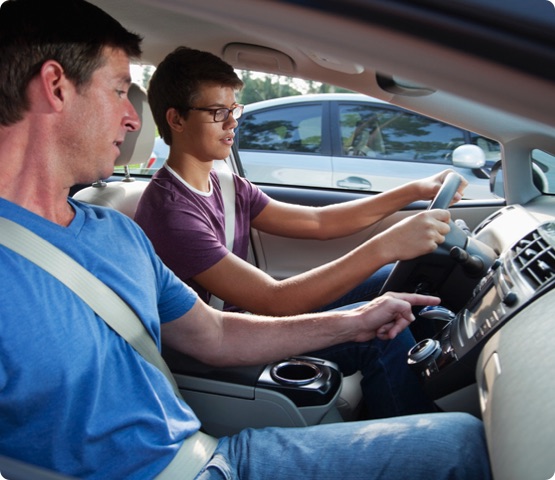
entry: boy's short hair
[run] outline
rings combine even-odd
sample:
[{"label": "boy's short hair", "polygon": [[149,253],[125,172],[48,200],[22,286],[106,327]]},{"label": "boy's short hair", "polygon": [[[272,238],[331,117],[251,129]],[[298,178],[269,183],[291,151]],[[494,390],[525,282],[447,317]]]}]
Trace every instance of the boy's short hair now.
[{"label": "boy's short hair", "polygon": [[171,108],[175,108],[182,116],[186,117],[189,107],[193,106],[201,87],[205,85],[216,85],[240,90],[243,86],[243,82],[234,71],[233,67],[217,56],[205,51],[201,51],[182,46],[167,55],[154,72],[149,84],[148,93],[148,100],[160,135],[168,145],[171,145],[171,130],[166,120],[166,112]]}]

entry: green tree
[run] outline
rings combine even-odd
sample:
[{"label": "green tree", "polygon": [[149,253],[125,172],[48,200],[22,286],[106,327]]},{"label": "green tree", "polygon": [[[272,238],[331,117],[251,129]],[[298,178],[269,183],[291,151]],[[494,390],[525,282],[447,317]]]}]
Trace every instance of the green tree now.
[{"label": "green tree", "polygon": [[244,83],[244,87],[238,96],[238,100],[242,103],[246,104],[279,97],[295,95],[300,95],[302,92],[292,86],[292,79],[287,79],[287,77],[281,77],[273,75],[261,75],[248,71],[239,71],[238,73]]},{"label": "green tree", "polygon": [[247,104],[269,99],[311,93],[351,92],[350,90],[343,88],[318,82],[291,77],[259,73],[243,70],[236,71],[244,83],[244,87],[237,97],[240,103]]}]

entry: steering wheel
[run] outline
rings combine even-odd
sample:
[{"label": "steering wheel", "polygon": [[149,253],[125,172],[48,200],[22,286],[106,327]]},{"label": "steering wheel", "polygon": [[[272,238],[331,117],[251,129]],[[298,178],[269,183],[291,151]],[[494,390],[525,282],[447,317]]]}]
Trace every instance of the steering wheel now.
[{"label": "steering wheel", "polygon": [[427,210],[436,209],[447,209],[455,195],[460,185],[461,181],[461,177],[454,172],[450,172],[446,177],[440,189],[437,193],[435,197],[431,202]]},{"label": "steering wheel", "polygon": [[[457,263],[449,255],[450,250],[454,247],[465,249],[468,238],[467,234],[451,220],[449,233],[445,236],[445,240],[434,252],[409,260],[397,261],[388,278],[382,288],[380,295],[388,291],[405,292],[415,292],[427,294],[438,294],[443,297],[441,291],[447,277]],[[452,172],[447,175],[440,189],[427,209],[447,209],[458,189],[461,181],[460,176]]]}]

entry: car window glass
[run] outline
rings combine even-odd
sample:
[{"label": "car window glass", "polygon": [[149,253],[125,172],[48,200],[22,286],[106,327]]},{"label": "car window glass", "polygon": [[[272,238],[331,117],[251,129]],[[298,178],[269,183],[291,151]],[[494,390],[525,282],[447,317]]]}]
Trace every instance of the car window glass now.
[{"label": "car window glass", "polygon": [[[254,183],[333,188],[379,192],[392,188],[414,179],[432,175],[446,168],[453,168],[469,180],[470,185],[465,192],[465,198],[490,198],[489,173],[493,164],[501,158],[501,150],[498,143],[473,133],[368,97],[360,100],[347,91],[336,93],[336,86],[325,100],[319,100],[317,91],[308,91],[315,86],[291,81],[280,83],[280,91],[266,90],[275,83],[243,77],[247,85],[236,99],[246,105],[246,111],[239,120],[235,141],[239,151],[238,163],[242,174]],[[168,155],[168,147],[159,137],[150,156],[143,163],[126,167],[131,175],[151,176],[162,166]],[[456,147],[468,143],[478,145],[484,151],[486,162],[482,168],[453,163],[452,154]],[[154,67],[134,66],[134,81],[146,88]],[[284,94],[286,85],[287,91],[300,86],[311,95],[302,100],[297,96],[302,93]],[[258,106],[259,99],[276,99],[282,97],[283,102]],[[115,175],[125,174],[123,167],[115,167]],[[246,94],[254,89],[257,93],[255,101]]]},{"label": "car window glass", "polygon": [[486,161],[489,164],[501,159],[501,147],[499,143],[495,141],[479,135],[470,132],[470,143],[474,144],[480,147],[484,152]]},{"label": "car window glass", "polygon": [[313,153],[320,153],[322,140],[322,104],[303,105],[271,109],[251,114],[244,114],[238,130],[239,150],[264,150],[286,152]]},{"label": "car window glass", "polygon": [[357,156],[403,161],[450,164],[450,155],[454,148],[465,143],[464,132],[458,128],[421,116],[398,110],[364,105],[339,105],[341,135],[344,155]]}]

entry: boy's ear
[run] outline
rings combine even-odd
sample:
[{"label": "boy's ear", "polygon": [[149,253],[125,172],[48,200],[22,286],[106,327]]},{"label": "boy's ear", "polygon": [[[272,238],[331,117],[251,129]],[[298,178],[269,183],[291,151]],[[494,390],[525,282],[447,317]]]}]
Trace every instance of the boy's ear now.
[{"label": "boy's ear", "polygon": [[172,107],[167,110],[166,115],[166,120],[170,128],[173,130],[180,132],[183,130],[183,119],[180,113],[176,109]]}]

